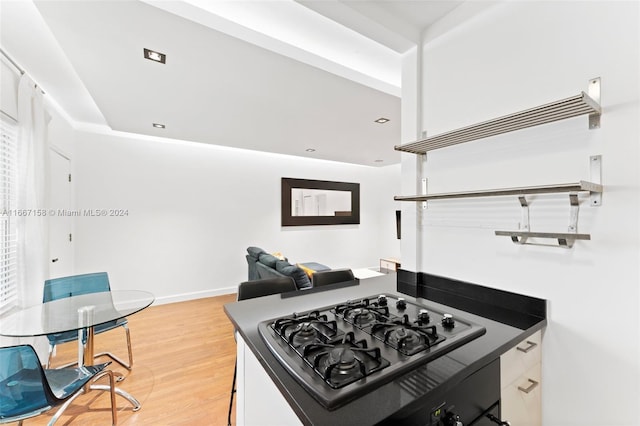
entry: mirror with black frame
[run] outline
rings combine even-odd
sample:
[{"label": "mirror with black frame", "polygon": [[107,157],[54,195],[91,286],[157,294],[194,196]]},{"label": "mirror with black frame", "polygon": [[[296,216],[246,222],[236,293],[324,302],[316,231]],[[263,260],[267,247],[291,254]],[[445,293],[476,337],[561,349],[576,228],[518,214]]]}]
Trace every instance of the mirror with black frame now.
[{"label": "mirror with black frame", "polygon": [[360,216],[359,183],[352,183],[314,180],[290,178],[282,178],[282,193],[281,198],[282,226],[328,225],[345,224],[360,224]]}]

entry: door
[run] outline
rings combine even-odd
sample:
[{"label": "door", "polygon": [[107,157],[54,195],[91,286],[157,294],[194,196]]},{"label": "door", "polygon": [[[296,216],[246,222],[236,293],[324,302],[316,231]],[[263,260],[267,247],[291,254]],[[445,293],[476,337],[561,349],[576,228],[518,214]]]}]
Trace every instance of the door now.
[{"label": "door", "polygon": [[58,152],[50,150],[50,195],[49,228],[50,278],[60,277],[72,275],[73,265],[72,230],[75,213],[71,208],[71,185],[70,160]]}]

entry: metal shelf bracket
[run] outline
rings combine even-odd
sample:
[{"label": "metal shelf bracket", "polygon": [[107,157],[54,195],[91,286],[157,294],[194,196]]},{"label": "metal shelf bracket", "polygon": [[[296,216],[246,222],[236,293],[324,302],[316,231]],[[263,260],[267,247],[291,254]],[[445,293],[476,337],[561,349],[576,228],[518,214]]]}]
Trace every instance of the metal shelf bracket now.
[{"label": "metal shelf bracket", "polygon": [[589,80],[588,94],[591,99],[599,106],[600,106],[599,111],[589,114],[589,129],[595,129],[600,128],[600,120],[602,111],[601,106],[601,81],[600,77]]},{"label": "metal shelf bracket", "polygon": [[529,207],[525,196],[519,196],[518,199],[522,209],[521,221],[519,226],[520,230],[527,232],[530,231]]},{"label": "metal shelf bracket", "polygon": [[[595,155],[590,157],[590,182],[600,185],[602,184],[602,177],[601,173],[602,163],[602,155]],[[602,191],[598,192],[594,191],[590,191],[590,202],[591,206],[600,206],[602,203]]]},{"label": "metal shelf bracket", "polygon": [[576,240],[590,240],[590,234],[577,234],[577,228],[579,209],[579,202],[577,193],[569,193],[570,208],[568,232],[564,233],[553,233],[531,232],[529,221],[529,204],[524,196],[518,197],[522,210],[522,220],[518,231],[495,231],[495,235],[502,236],[509,236],[513,243],[522,245],[526,244],[535,245],[550,245],[545,244],[529,242],[528,238],[547,238],[557,240],[558,246],[565,248],[572,248]]}]

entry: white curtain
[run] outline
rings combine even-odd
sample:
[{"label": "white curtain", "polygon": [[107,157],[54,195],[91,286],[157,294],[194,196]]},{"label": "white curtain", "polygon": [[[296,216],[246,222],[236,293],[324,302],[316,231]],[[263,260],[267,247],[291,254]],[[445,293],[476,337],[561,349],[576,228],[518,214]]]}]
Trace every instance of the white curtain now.
[{"label": "white curtain", "polygon": [[44,108],[42,92],[27,75],[23,73],[18,88],[18,137],[17,141],[18,167],[18,183],[17,210],[25,214],[18,215],[17,276],[19,305],[23,307],[31,306],[41,302],[44,282],[48,277],[48,246],[47,194],[46,179],[48,173],[47,125],[50,118]]}]

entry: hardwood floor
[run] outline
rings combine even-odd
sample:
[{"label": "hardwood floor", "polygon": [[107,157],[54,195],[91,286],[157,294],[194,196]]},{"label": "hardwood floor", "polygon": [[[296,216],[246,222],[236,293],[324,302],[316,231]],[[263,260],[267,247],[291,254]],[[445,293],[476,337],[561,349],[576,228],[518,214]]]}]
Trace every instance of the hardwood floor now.
[{"label": "hardwood floor", "polygon": [[[117,385],[138,399],[143,407],[137,412],[133,412],[130,403],[117,395],[118,425],[226,425],[230,390],[232,382],[235,359],[235,341],[233,335],[233,327],[223,311],[223,305],[236,300],[236,294],[215,297],[150,307],[129,317],[134,361],[133,371],[129,372],[116,363],[111,364],[110,369],[126,374],[126,379]],[[93,391],[76,399],[58,421],[56,425],[108,425],[111,420],[108,393]],[[118,329],[95,336],[95,353],[108,350],[126,360],[126,342],[123,330]],[[77,344],[69,343],[59,347],[52,365],[61,364],[77,356]],[[25,425],[45,425],[57,410],[53,409],[46,414],[24,421]],[[235,412],[231,419],[235,423]]]}]

